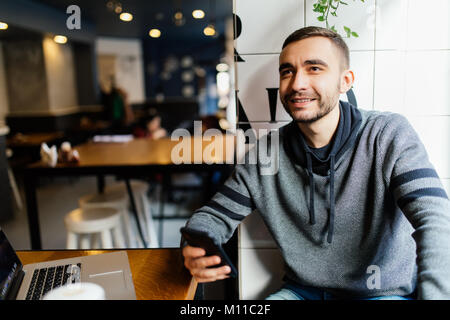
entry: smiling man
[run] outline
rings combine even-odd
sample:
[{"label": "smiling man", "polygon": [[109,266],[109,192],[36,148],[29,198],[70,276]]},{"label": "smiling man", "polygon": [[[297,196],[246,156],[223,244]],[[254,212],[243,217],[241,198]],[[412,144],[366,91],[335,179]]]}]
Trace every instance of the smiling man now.
[{"label": "smiling man", "polygon": [[[354,82],[354,75],[350,68],[348,48],[342,38],[334,32],[318,27],[306,27],[296,31],[285,40],[279,60],[280,84],[280,99],[293,121],[280,129],[279,170],[275,175],[261,175],[261,164],[237,165],[232,175],[209,203],[196,211],[186,224],[187,228],[203,231],[220,243],[226,243],[244,217],[257,209],[280,249],[286,264],[285,285],[267,299],[450,299],[450,202],[419,138],[404,116],[393,113],[360,109],[339,99],[340,94],[347,92]],[[183,247],[185,265],[199,282],[207,282],[226,278],[230,270],[228,266],[216,267],[220,260],[218,256],[206,257],[204,249],[187,246]]]}]

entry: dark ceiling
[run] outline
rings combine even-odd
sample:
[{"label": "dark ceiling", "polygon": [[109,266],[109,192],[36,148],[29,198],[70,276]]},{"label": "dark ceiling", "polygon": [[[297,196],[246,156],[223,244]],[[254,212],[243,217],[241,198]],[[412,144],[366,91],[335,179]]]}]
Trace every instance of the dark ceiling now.
[{"label": "dark ceiling", "polygon": [[[163,32],[161,38],[166,37],[172,39],[198,39],[205,38],[203,31],[204,27],[209,23],[210,19],[215,19],[217,30],[223,35],[225,24],[225,19],[232,16],[232,0],[113,0],[113,2],[120,2],[122,8],[122,12],[128,12],[134,15],[132,22],[124,22],[119,19],[119,15],[107,8],[107,4],[109,0],[33,0],[36,2],[50,6],[66,13],[67,6],[75,4],[79,6],[81,10],[81,21],[87,21],[95,25],[96,31],[99,36],[123,37],[128,37],[139,38],[148,37],[149,29],[157,27]],[[175,26],[172,20],[173,14],[176,8],[180,8],[185,18],[185,24],[180,27]],[[199,20],[193,18],[191,12],[196,9],[202,9],[206,14],[204,18]]]}]

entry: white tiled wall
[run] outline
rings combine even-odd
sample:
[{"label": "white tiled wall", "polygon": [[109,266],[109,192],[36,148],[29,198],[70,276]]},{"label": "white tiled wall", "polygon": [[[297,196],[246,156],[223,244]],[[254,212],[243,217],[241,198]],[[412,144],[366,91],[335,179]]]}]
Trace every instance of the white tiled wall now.
[{"label": "white tiled wall", "polygon": [[450,151],[450,116],[411,116],[407,115],[408,119],[417,132],[422,142],[426,147],[430,161],[434,166],[439,176],[443,179],[450,179],[450,163],[449,159]]},{"label": "white tiled wall", "polygon": [[[281,255],[277,249],[239,249],[239,271],[240,275],[239,282],[239,291],[240,299],[249,300],[260,300],[265,298],[270,294],[278,290],[282,283],[282,279],[284,275],[283,261]],[[258,264],[254,262],[258,260]]]},{"label": "white tiled wall", "polygon": [[239,54],[256,54],[279,53],[284,39],[294,30],[304,26],[304,0],[235,0],[234,13],[240,17],[242,25],[242,31],[235,44],[235,48]]},{"label": "white tiled wall", "polygon": [[[334,25],[340,34],[344,34],[343,25],[347,26],[358,33],[359,37],[355,38],[345,39],[350,50],[374,50],[375,26],[375,0],[365,0],[364,3],[359,0],[350,1],[348,6],[341,5],[337,12],[338,17],[329,16],[330,26]],[[313,4],[317,2],[316,0],[306,0],[306,26],[318,26],[325,27],[324,23],[317,20],[318,14],[313,12]]]},{"label": "white tiled wall", "polygon": [[388,51],[376,51],[375,56],[376,66],[374,76],[374,109],[382,111],[393,111],[402,113],[404,110],[406,71],[406,51],[386,50]]},{"label": "white tiled wall", "polygon": [[376,50],[402,50],[406,49],[407,37],[407,22],[408,4],[409,0],[376,0],[376,5],[377,9],[376,14],[376,33],[375,46]]},{"label": "white tiled wall", "polygon": [[448,50],[450,47],[450,23],[449,19],[450,7],[450,1],[446,0],[430,0],[426,1],[418,0],[408,0],[407,33],[407,46],[408,50],[422,50],[439,49]]},{"label": "white tiled wall", "polygon": [[[278,69],[278,54],[258,54],[256,55],[240,55],[245,61],[238,64],[237,85],[239,90],[238,95],[239,98],[249,121],[270,121],[270,112],[268,94],[266,88],[279,88]],[[277,102],[277,106],[276,121],[290,121],[289,115],[287,114],[278,97]]]},{"label": "white tiled wall", "polygon": [[353,86],[353,90],[357,99],[358,105],[360,108],[367,109],[372,109],[373,105],[373,101],[374,65],[374,51],[350,51],[350,59],[355,77],[355,81]]},{"label": "white tiled wall", "polygon": [[[450,195],[450,6],[450,0],[364,0],[354,0],[339,8],[338,17],[330,20],[340,32],[344,24],[359,33],[359,38],[345,39],[350,49],[351,67],[355,71],[356,80],[353,88],[360,108],[396,112],[403,114],[409,119],[427,150],[430,159],[441,178],[445,189]],[[242,33],[235,41],[235,48],[245,61],[235,64],[238,95],[252,128],[277,127],[275,123],[263,122],[270,119],[266,88],[278,87],[278,57],[284,39],[292,32],[301,27],[311,25],[324,26],[312,11],[315,0],[234,0],[234,12],[240,17],[242,24]],[[273,242],[264,226],[257,219],[245,221],[240,230],[240,257],[246,249],[273,250]],[[242,261],[250,265],[242,268],[255,283],[259,280],[250,272],[258,265],[258,255],[253,254]],[[289,118],[278,100],[276,120],[285,123]],[[241,296],[245,296],[246,291],[251,297],[255,288],[241,286]],[[280,266],[276,259],[272,266]]]},{"label": "white tiled wall", "polygon": [[268,230],[257,210],[244,219],[239,230],[239,248],[247,249],[254,248],[260,248],[273,249],[277,247]]},{"label": "white tiled wall", "polygon": [[441,50],[437,51],[419,51],[407,52],[406,56],[405,71],[405,106],[404,113],[419,115],[450,115],[450,50]]}]

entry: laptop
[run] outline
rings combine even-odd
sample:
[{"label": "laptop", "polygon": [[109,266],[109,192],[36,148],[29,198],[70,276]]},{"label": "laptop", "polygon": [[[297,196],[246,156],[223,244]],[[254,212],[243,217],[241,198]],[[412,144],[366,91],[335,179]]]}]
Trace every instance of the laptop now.
[{"label": "laptop", "polygon": [[136,300],[136,296],[128,259],[126,251],[120,251],[80,257],[23,265],[12,247],[5,234],[0,227],[0,300],[40,300],[51,290],[66,284],[73,283],[87,282],[99,284],[105,290],[105,300]]}]

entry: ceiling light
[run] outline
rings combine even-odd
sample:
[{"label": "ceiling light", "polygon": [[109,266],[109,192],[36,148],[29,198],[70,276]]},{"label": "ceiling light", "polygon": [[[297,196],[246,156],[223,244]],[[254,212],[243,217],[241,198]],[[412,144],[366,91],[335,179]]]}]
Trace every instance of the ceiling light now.
[{"label": "ceiling light", "polygon": [[205,14],[206,13],[202,10],[198,9],[199,10],[195,10],[192,12],[192,16],[196,19],[200,19],[204,18]]},{"label": "ceiling light", "polygon": [[116,14],[118,14],[122,12],[122,8],[121,4],[120,4],[116,5],[116,6],[114,10]]},{"label": "ceiling light", "polygon": [[0,30],[4,30],[8,29],[8,24],[3,22],[0,22]]},{"label": "ceiling light", "polygon": [[153,38],[159,38],[161,35],[161,31],[158,29],[151,29],[149,32],[149,36]]},{"label": "ceiling light", "polygon": [[67,37],[61,35],[57,35],[53,38],[54,42],[55,42],[59,44],[63,44],[67,43]]},{"label": "ceiling light", "polygon": [[207,36],[214,36],[216,32],[215,29],[214,25],[211,24],[209,25],[208,26],[204,28],[203,33]]},{"label": "ceiling light", "polygon": [[120,16],[119,16],[122,21],[128,22],[133,20],[133,15],[129,13],[123,12],[125,13],[121,13]]},{"label": "ceiling light", "polygon": [[113,9],[114,11],[114,2],[112,1],[108,1],[106,5],[108,9],[112,11]]},{"label": "ceiling light", "polygon": [[182,12],[179,10],[177,10],[174,14],[172,19],[175,25],[178,26],[182,26],[184,25],[186,20],[185,19]]},{"label": "ceiling light", "polygon": [[229,66],[225,63],[220,63],[216,66],[216,70],[219,72],[227,72],[229,70]]},{"label": "ceiling light", "polygon": [[177,11],[174,15],[174,18],[177,20],[181,20],[183,17],[183,13],[181,11]]}]

